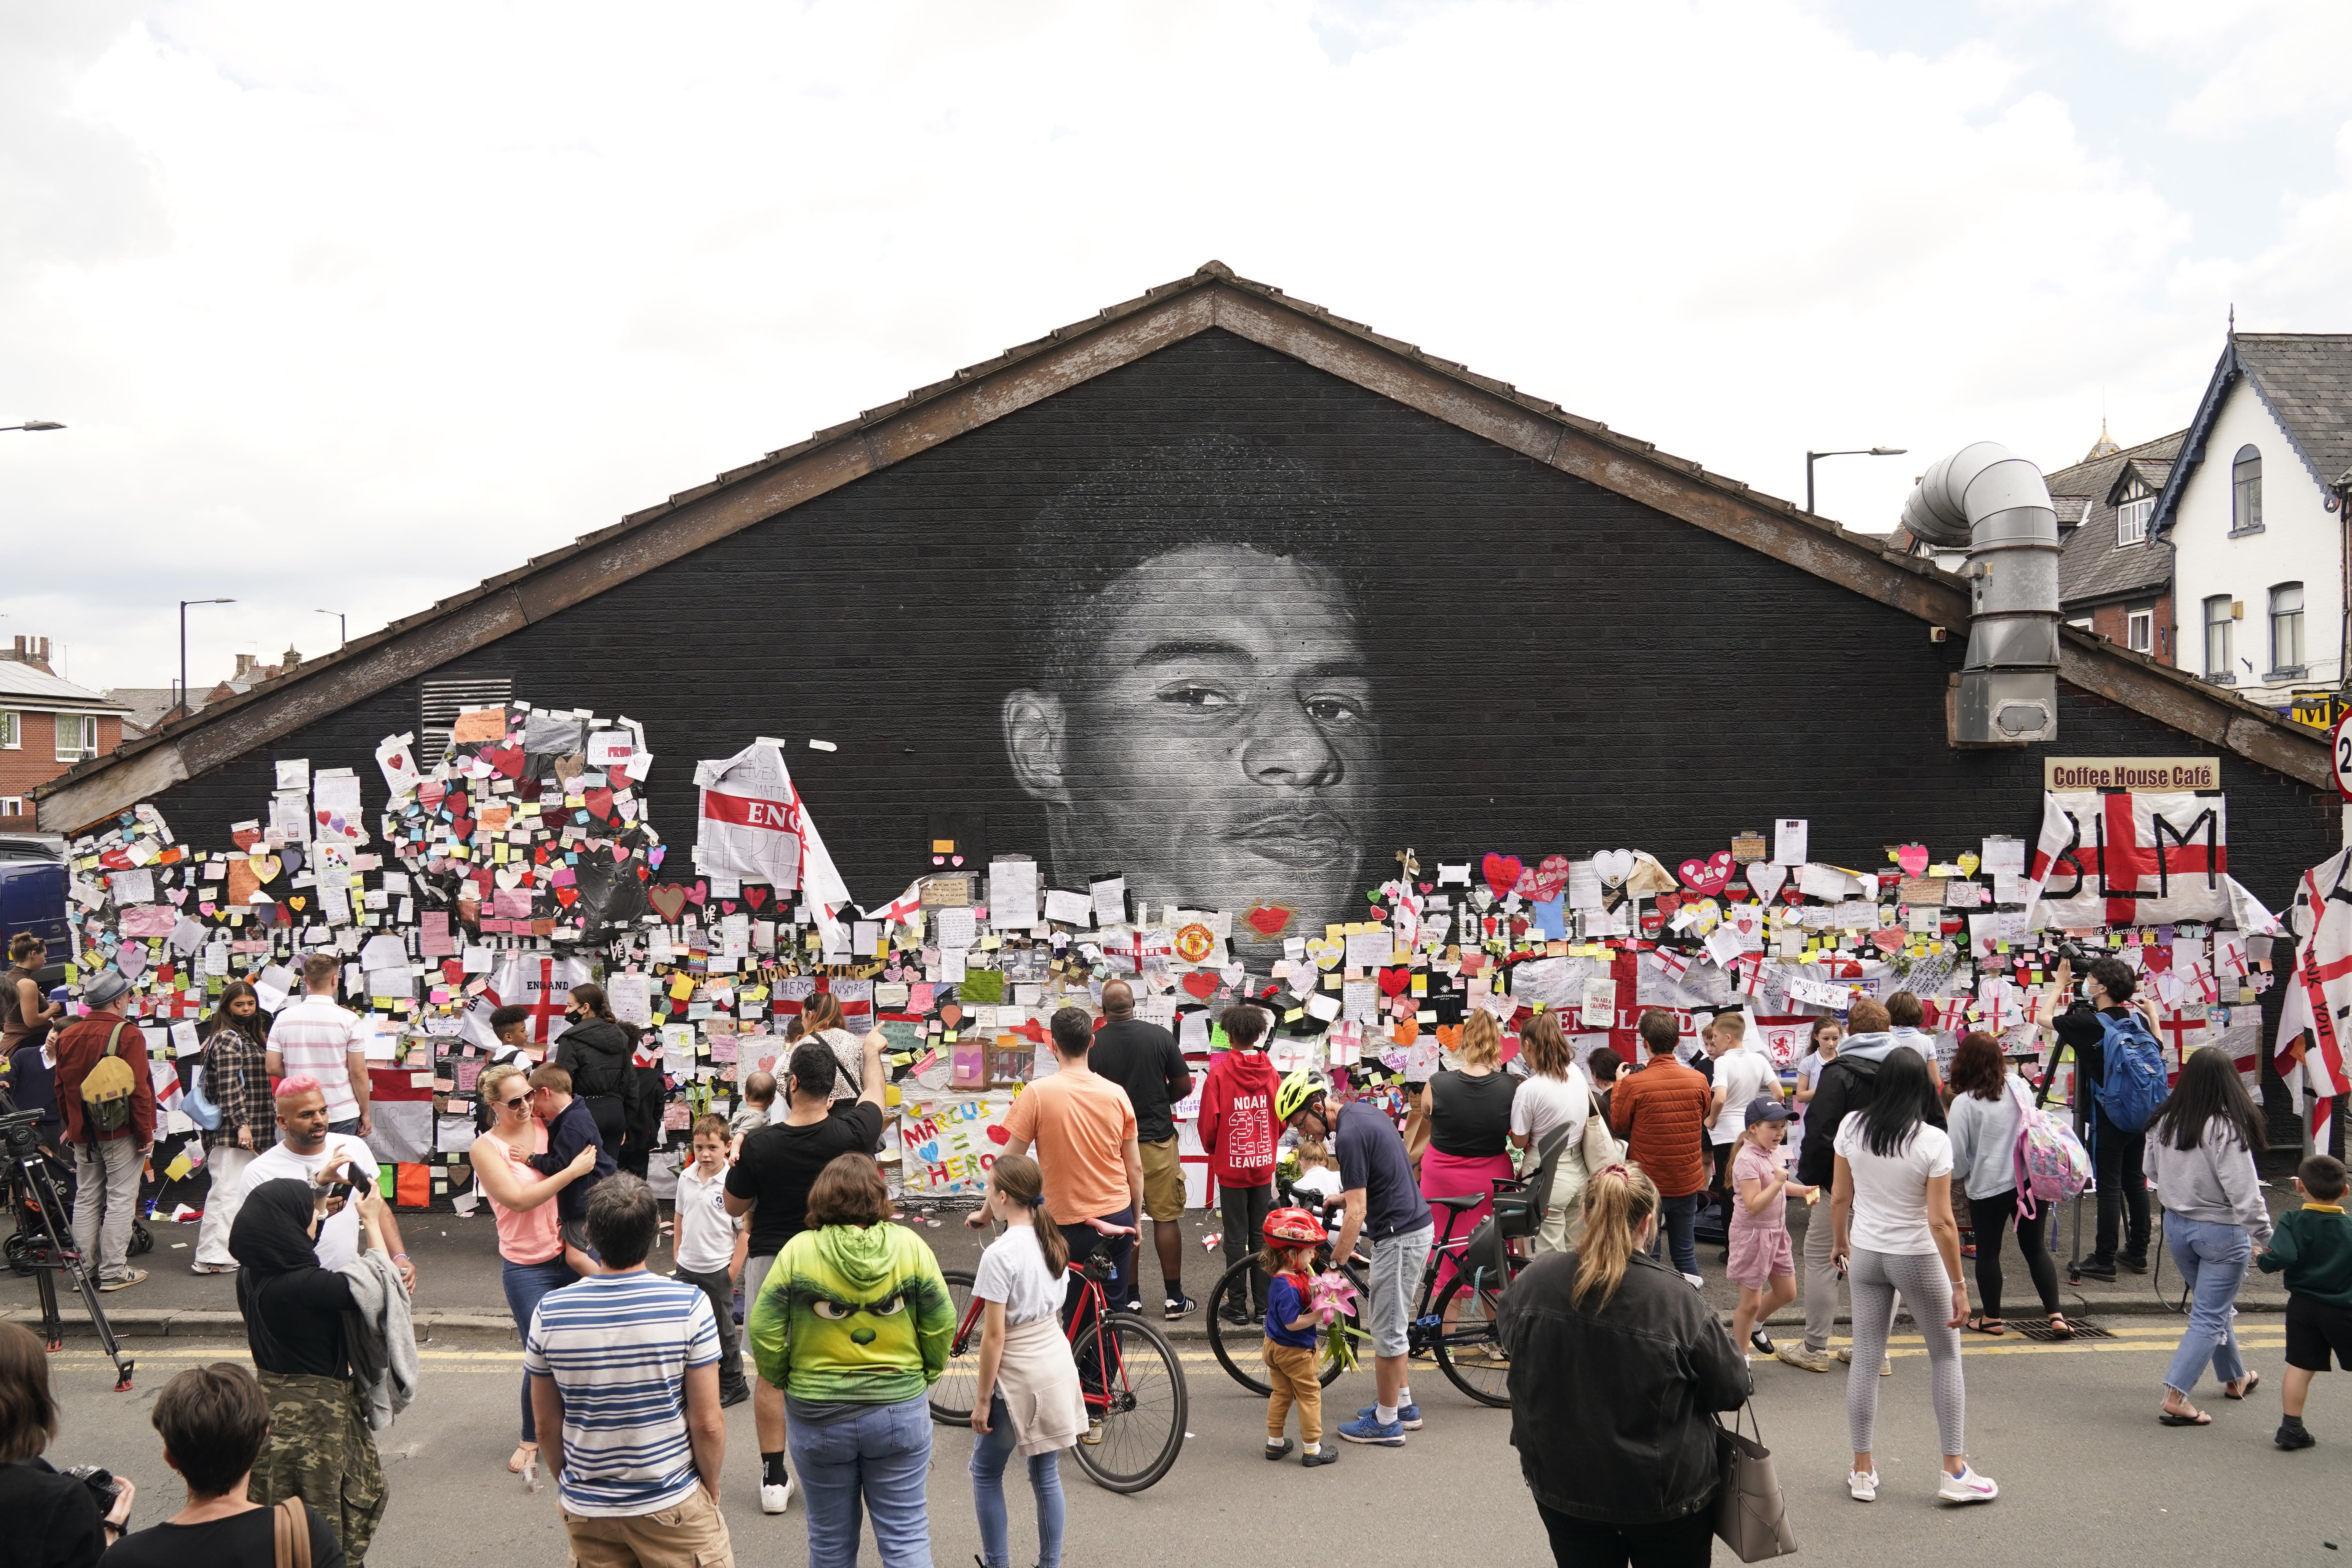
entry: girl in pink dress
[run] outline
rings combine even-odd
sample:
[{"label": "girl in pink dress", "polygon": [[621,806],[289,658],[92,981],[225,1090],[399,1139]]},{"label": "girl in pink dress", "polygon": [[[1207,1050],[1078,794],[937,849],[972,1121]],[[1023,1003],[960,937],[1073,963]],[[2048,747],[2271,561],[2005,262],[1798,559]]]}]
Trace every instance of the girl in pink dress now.
[{"label": "girl in pink dress", "polygon": [[1728,1172],[1738,1200],[1732,1205],[1727,1277],[1740,1288],[1732,1336],[1744,1353],[1752,1350],[1771,1355],[1773,1344],[1759,1325],[1796,1297],[1794,1254],[1786,1221],[1786,1200],[1789,1196],[1810,1197],[1817,1189],[1793,1181],[1783,1165],[1780,1148],[1791,1113],[1785,1102],[1763,1095],[1751,1101],[1746,1110],[1746,1126]]}]

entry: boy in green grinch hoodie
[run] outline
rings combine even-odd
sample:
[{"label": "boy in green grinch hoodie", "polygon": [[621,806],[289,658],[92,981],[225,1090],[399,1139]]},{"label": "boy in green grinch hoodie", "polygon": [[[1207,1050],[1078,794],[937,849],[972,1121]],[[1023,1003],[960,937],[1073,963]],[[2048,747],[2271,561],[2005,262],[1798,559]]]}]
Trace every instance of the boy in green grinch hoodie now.
[{"label": "boy in green grinch hoodie", "polygon": [[898,1226],[880,1173],[869,1153],[843,1153],[823,1170],[809,1192],[808,1226],[786,1243],[747,1314],[747,1331],[759,1375],[785,1393],[789,1447],[807,1506],[812,1568],[856,1563],[860,1504],[870,1516],[883,1562],[923,1561],[929,1542],[923,1491],[931,1452],[928,1389],[944,1371],[956,1324],[952,1302],[935,1255],[915,1233]]}]

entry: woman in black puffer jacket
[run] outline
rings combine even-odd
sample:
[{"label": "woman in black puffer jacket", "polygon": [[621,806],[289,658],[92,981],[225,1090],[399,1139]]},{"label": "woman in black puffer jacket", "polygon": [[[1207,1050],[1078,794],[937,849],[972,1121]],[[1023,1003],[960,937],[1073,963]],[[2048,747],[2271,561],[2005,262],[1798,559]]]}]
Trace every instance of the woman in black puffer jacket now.
[{"label": "woman in black puffer jacket", "polygon": [[658,1128],[660,1112],[658,1089],[648,1096],[646,1072],[634,1065],[637,1034],[614,1017],[604,988],[588,983],[571,989],[567,1014],[572,1024],[555,1042],[552,1062],[572,1074],[573,1094],[587,1105],[604,1143],[622,1167],[642,1176]]},{"label": "woman in black puffer jacket", "polygon": [[1667,1568],[1707,1563],[1713,1545],[1713,1508],[1720,1482],[1714,1413],[1741,1407],[1753,1386],[1744,1357],[1702,1296],[1674,1270],[1647,1255],[1659,1200],[1654,1186],[1637,1168],[1617,1163],[1594,1173],[1584,1192],[1586,1229],[1581,1250],[1540,1257],[1513,1281],[1501,1302],[1497,1327],[1508,1355],[1513,1442],[1560,1566],[1632,1560]]}]

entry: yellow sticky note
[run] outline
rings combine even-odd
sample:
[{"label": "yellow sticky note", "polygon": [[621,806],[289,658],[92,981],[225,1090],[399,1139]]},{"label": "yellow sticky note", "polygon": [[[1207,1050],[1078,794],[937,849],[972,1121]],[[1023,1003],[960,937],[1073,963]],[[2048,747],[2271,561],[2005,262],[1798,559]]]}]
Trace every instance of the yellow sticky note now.
[{"label": "yellow sticky note", "polygon": [[673,999],[681,1001],[690,999],[695,985],[690,975],[683,973],[674,975],[669,990],[669,994]]}]

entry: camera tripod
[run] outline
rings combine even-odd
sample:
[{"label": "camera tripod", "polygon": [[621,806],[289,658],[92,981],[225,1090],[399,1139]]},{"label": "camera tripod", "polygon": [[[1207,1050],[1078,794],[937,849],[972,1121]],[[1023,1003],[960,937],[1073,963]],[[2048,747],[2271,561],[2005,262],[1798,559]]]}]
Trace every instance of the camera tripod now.
[{"label": "camera tripod", "polygon": [[0,1149],[5,1152],[9,1206],[16,1219],[16,1234],[10,1242],[11,1259],[34,1273],[42,1313],[42,1334],[49,1352],[63,1348],[63,1324],[54,1274],[67,1274],[88,1307],[91,1324],[118,1373],[117,1392],[129,1392],[132,1386],[134,1361],[126,1357],[100,1301],[96,1285],[71,1237],[70,1218],[48,1169],[35,1130],[40,1118],[38,1110],[19,1110],[5,1089],[0,1089]]}]

